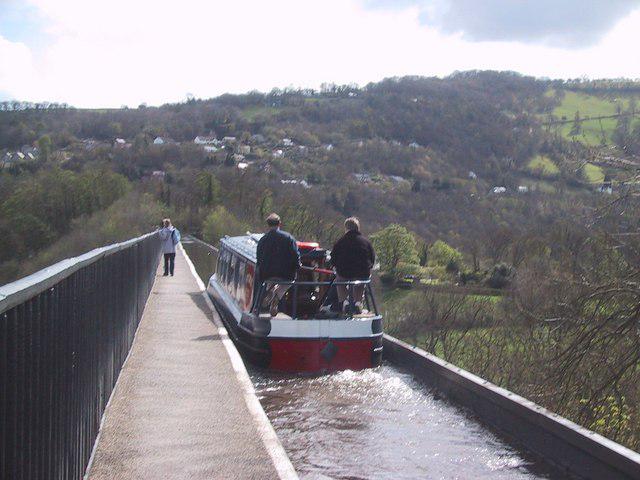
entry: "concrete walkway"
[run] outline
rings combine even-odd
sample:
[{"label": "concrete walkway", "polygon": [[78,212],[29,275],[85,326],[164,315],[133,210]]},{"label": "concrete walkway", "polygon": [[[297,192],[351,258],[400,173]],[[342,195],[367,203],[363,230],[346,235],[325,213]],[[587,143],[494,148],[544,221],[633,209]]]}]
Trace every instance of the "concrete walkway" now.
[{"label": "concrete walkway", "polygon": [[295,478],[292,468],[255,398],[244,368],[227,348],[224,329],[218,329],[211,320],[213,314],[190,270],[182,250],[176,254],[175,277],[158,276],[148,301],[129,357],[120,375],[116,390],[107,409],[88,476],[91,480],[114,479],[254,479]]}]

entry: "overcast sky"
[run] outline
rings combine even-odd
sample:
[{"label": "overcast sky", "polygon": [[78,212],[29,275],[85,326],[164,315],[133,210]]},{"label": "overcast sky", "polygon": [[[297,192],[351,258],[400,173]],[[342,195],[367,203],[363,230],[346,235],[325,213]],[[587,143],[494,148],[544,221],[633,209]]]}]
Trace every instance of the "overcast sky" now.
[{"label": "overcast sky", "polygon": [[444,76],[456,70],[481,69],[512,70],[531,75],[555,78],[593,77],[640,77],[640,0],[230,0],[226,1],[168,0],[0,0],[0,100],[58,101],[84,107],[153,105],[184,100],[188,93],[204,99],[227,92],[235,93],[289,86],[317,88],[324,82],[364,84],[391,76],[413,75]]}]

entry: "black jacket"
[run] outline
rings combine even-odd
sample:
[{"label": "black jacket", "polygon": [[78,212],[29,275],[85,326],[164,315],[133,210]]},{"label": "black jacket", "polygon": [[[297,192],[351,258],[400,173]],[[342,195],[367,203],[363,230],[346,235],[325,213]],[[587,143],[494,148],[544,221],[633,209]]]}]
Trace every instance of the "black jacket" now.
[{"label": "black jacket", "polygon": [[370,275],[370,271],[374,264],[375,260],[375,254],[372,246],[368,239],[363,236],[360,232],[352,231],[347,231],[335,244],[331,252],[331,260],[336,269],[337,273],[342,277],[350,279],[367,279]]},{"label": "black jacket", "polygon": [[279,229],[272,229],[263,236],[259,241],[257,247],[257,264],[260,282],[270,278],[281,278],[287,280],[294,280],[298,268],[300,264],[300,256],[296,241],[290,234]]}]

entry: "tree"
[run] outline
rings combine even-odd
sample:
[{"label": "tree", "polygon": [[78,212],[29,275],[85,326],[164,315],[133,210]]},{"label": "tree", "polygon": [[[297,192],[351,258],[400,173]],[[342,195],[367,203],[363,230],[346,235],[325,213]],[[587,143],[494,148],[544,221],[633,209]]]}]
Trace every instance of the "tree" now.
[{"label": "tree", "polygon": [[626,115],[618,117],[617,124],[613,133],[612,137],[614,141],[618,146],[624,150],[626,150],[627,146],[630,142],[631,130],[631,117]]},{"label": "tree", "polygon": [[439,240],[429,247],[427,256],[428,260],[428,266],[437,266],[446,268],[447,271],[454,272],[459,271],[462,266],[463,254],[446,243],[440,240]]},{"label": "tree", "polygon": [[388,273],[392,273],[396,271],[400,263],[413,264],[418,264],[419,261],[417,249],[417,243],[414,234],[404,227],[397,224],[391,224],[371,236],[371,240],[377,255],[382,270]]},{"label": "tree", "polygon": [[582,132],[581,123],[581,119],[579,111],[576,111],[572,128],[569,134],[570,136],[574,137],[578,135]]},{"label": "tree", "polygon": [[207,216],[203,224],[202,233],[205,241],[215,244],[225,235],[239,235],[245,233],[248,229],[248,225],[241,221],[225,208],[222,206],[218,206]]},{"label": "tree", "polygon": [[513,269],[510,265],[503,263],[495,264],[487,280],[487,285],[492,288],[500,289],[508,286],[510,282],[513,275]]},{"label": "tree", "polygon": [[40,151],[40,156],[43,160],[47,160],[51,152],[52,148],[52,143],[51,139],[49,135],[44,135],[38,139],[37,144]]},{"label": "tree", "polygon": [[210,172],[202,172],[197,175],[196,181],[199,199],[204,206],[211,206],[216,204],[219,202],[220,194],[220,185],[217,179]]}]

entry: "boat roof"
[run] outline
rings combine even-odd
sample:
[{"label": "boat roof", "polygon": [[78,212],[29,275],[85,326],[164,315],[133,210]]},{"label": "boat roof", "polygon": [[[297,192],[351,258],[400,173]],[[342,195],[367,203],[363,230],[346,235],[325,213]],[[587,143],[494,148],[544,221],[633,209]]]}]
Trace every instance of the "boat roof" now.
[{"label": "boat roof", "polygon": [[227,236],[221,239],[221,244],[223,244],[232,250],[239,253],[255,264],[257,260],[256,255],[257,243],[264,234],[258,233],[260,234],[250,234],[239,236],[235,236],[231,237]]},{"label": "boat roof", "polygon": [[[228,248],[240,254],[253,263],[257,262],[257,256],[256,251],[258,242],[264,234],[260,233],[250,233],[240,236],[227,236],[221,239],[221,244],[224,244]],[[297,242],[299,248],[304,249],[311,249],[311,250],[319,248],[319,244],[316,242]]]}]

